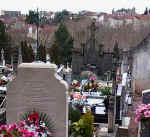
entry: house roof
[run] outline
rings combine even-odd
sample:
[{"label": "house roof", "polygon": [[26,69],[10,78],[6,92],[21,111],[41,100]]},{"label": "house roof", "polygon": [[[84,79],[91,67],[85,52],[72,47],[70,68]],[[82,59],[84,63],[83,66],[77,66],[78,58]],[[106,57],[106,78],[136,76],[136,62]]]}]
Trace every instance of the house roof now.
[{"label": "house roof", "polygon": [[97,15],[98,17],[103,16],[107,17],[105,18],[110,18],[120,20],[128,19],[132,19],[136,18],[140,20],[149,20],[150,18],[150,14],[146,15],[144,15],[138,14],[140,15],[136,14],[131,15],[133,14],[129,15],[131,14],[109,14],[105,13],[101,13]]},{"label": "house roof", "polygon": [[48,12],[47,16],[51,16],[55,13],[52,12]]},{"label": "house roof", "polygon": [[145,20],[150,19],[150,14],[146,15],[136,15],[135,17],[139,19],[143,20],[147,19]]},{"label": "house roof", "polygon": [[56,30],[58,28],[55,26],[49,25],[45,25],[44,28],[41,29],[41,31],[46,32],[52,32]]},{"label": "house roof", "polygon": [[97,16],[97,13],[95,12],[89,12],[91,11],[84,13],[84,16]]}]

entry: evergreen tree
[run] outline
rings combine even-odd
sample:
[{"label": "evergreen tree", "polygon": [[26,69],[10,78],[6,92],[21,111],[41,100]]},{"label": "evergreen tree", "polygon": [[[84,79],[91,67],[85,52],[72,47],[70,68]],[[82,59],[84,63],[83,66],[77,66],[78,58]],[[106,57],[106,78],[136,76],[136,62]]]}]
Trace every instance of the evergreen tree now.
[{"label": "evergreen tree", "polygon": [[45,46],[43,46],[42,42],[38,48],[38,60],[45,62],[46,62],[46,50]]},{"label": "evergreen tree", "polygon": [[[66,27],[64,24],[60,24],[59,28],[58,29],[55,33],[55,38],[56,40],[53,45],[54,47],[52,49],[53,51],[55,46],[57,49],[58,54],[56,55],[59,56],[61,57],[57,57],[57,59],[56,60],[60,58],[60,61],[56,61],[58,62],[56,63],[65,64],[66,66],[67,62],[71,64],[72,58],[72,52],[73,44],[73,40]],[[52,51],[50,54],[51,58],[54,58],[54,57],[52,57],[54,55],[55,57],[57,56],[53,54]],[[59,48],[57,47],[58,45],[59,47]]]},{"label": "evergreen tree", "polygon": [[56,12],[55,17],[54,15],[53,23],[58,24],[56,23],[60,23],[67,19],[69,19],[69,12],[67,10],[63,10],[60,12]]},{"label": "evergreen tree", "polygon": [[34,60],[34,53],[31,45],[30,44],[28,48],[29,58],[32,63]]},{"label": "evergreen tree", "polygon": [[0,41],[3,42],[1,41],[6,41],[6,34],[5,27],[4,23],[0,20]]},{"label": "evergreen tree", "polygon": [[29,13],[29,15],[26,15],[26,20],[24,21],[28,24],[34,24],[39,25],[39,21],[40,21],[39,17],[39,13],[35,11],[30,10]]},{"label": "evergreen tree", "polygon": [[[4,56],[6,63],[10,63],[11,57],[11,48],[10,41],[10,37],[7,35],[6,30],[4,23],[0,20],[0,52],[3,47],[4,51]],[[1,54],[0,57],[1,59]]]},{"label": "evergreen tree", "polygon": [[70,35],[68,31],[66,26],[64,26],[66,25],[62,23],[62,25],[61,23],[59,27],[56,31],[55,34],[55,38],[59,45],[60,44],[64,44],[68,38],[69,36],[70,38]]},{"label": "evergreen tree", "polygon": [[51,62],[53,62],[57,65],[61,64],[61,60],[60,51],[60,47],[56,41],[55,41],[49,50],[49,53],[51,57]]},{"label": "evergreen tree", "polygon": [[32,62],[34,61],[34,55],[31,45],[28,47],[26,39],[25,41],[22,41],[21,44],[22,58],[23,62],[27,62],[25,63],[29,62],[27,63]]},{"label": "evergreen tree", "polygon": [[21,41],[21,46],[22,60],[24,62],[28,62],[27,49],[26,41]]}]

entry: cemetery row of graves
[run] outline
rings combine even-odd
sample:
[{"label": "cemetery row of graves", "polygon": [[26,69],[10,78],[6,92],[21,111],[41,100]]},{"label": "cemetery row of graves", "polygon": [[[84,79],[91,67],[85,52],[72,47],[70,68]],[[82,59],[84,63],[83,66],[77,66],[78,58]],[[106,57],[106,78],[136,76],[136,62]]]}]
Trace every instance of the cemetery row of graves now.
[{"label": "cemetery row of graves", "polygon": [[[93,135],[94,137],[94,133],[98,136],[102,136],[104,132],[108,132],[109,117],[110,97],[112,93],[113,87],[113,81],[108,79],[105,81],[100,80],[94,75],[89,75],[89,77],[78,80],[72,80],[70,87],[68,99],[69,109],[69,135],[75,134],[74,132],[81,134],[86,131],[82,130],[82,128],[90,130],[90,126],[86,125],[85,123],[85,125],[80,121],[83,120],[84,122],[84,117],[86,117],[87,121],[85,119],[85,122],[91,122],[93,126],[92,128],[94,129],[98,129],[98,132],[95,133],[93,129]],[[131,117],[129,117],[127,113],[129,112],[128,108],[132,105],[133,99],[132,82],[132,78],[131,73],[123,73],[119,79],[116,83],[116,101],[115,108],[114,108],[116,112],[115,119],[115,124],[118,125],[118,132],[120,132],[120,135],[124,136],[128,136],[129,132],[129,127],[131,123]],[[134,124],[138,125],[138,132],[134,134],[136,134],[140,137],[150,137],[150,96],[149,98],[150,89],[146,89],[148,90],[144,90],[143,89],[141,98],[143,105],[142,103],[139,107],[138,105],[135,112],[131,112],[136,114],[134,121],[133,125]],[[75,129],[79,128],[80,126],[81,131],[79,132]],[[106,125],[104,127],[100,128],[102,124]],[[90,114],[92,115],[89,115],[89,109],[90,110]],[[90,121],[89,119],[93,119],[92,118],[94,119]]]},{"label": "cemetery row of graves", "polygon": [[[95,127],[99,127],[102,123],[103,124],[109,125],[109,120],[110,98],[112,94],[113,87],[113,83],[112,79],[108,79],[105,81],[100,80],[96,75],[92,74],[88,75],[88,77],[77,80],[76,79],[70,80],[71,73],[70,73],[72,69],[68,68],[63,70],[62,77],[64,79],[70,84],[69,89],[68,96],[67,100],[69,108],[69,136],[74,136],[83,135],[87,137],[90,135],[94,135]],[[127,116],[128,106],[132,105],[131,86],[131,73],[123,73],[116,81],[116,98],[115,111],[116,109],[115,122],[119,128],[124,130],[124,135],[128,136],[128,130],[130,122],[130,117]],[[0,125],[6,124],[6,106],[7,92],[7,87],[10,81],[11,81],[15,78],[12,67],[8,65],[0,67],[0,102],[0,113],[1,117],[0,121]],[[139,124],[139,130],[141,130],[140,137],[149,137],[150,121],[150,104],[148,96],[149,90],[145,90],[147,91],[143,91],[143,104],[138,107],[136,111],[136,115],[135,124]],[[42,125],[39,120],[40,114],[30,114],[29,117],[32,116],[29,122],[31,126],[36,121],[41,125]],[[108,132],[108,128],[102,127],[104,128],[99,129],[97,134],[100,136],[103,132]],[[43,136],[47,136],[48,133],[51,137],[51,132],[47,133],[44,133]],[[31,127],[25,124],[28,124],[24,121],[22,124],[29,127],[29,130]],[[147,129],[146,132],[142,132],[143,129]],[[60,76],[59,68],[57,72]],[[33,118],[37,119],[34,122]],[[145,122],[147,124],[141,124]],[[8,129],[2,126],[3,128]]]},{"label": "cemetery row of graves", "polygon": [[3,65],[1,66],[0,67],[0,125],[5,124],[6,124],[6,110],[7,98],[7,94],[8,90],[7,89],[9,82],[11,82],[15,77],[15,76],[13,72],[13,68],[9,65]]},{"label": "cemetery row of graves", "polygon": [[[108,124],[108,117],[109,99],[111,95],[112,89],[112,80],[106,81],[99,80],[96,76],[92,75],[90,75],[87,79],[75,80],[73,80],[70,86],[70,90],[68,98],[69,108],[69,121],[70,127],[75,122],[80,119],[80,117],[85,115],[88,110],[90,110],[93,117],[93,121],[92,125],[95,126],[99,125],[101,123]],[[128,106],[131,105],[132,101],[129,90],[131,82],[131,78],[129,74],[128,73],[124,73],[121,78],[117,83],[116,88],[117,86],[116,95],[116,116],[115,121],[120,127],[123,126],[129,126],[129,122],[130,118],[126,116],[126,114],[128,110]]]}]

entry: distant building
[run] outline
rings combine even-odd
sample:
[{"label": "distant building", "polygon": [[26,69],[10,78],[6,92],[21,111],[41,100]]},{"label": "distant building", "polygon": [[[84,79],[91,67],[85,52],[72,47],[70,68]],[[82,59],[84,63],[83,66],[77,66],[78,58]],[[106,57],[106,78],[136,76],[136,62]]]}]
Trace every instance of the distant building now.
[{"label": "distant building", "polygon": [[135,15],[136,14],[136,10],[134,6],[132,9],[125,9],[123,8],[115,11],[113,8],[112,13],[113,14],[126,15]]},{"label": "distant building", "polygon": [[21,11],[9,11],[1,10],[1,15],[7,16],[10,17],[16,17],[21,16]]},{"label": "distant building", "polygon": [[98,15],[96,12],[88,11],[81,11],[80,14],[86,17],[88,17],[92,19],[97,19],[98,18],[97,14]]},{"label": "distant building", "polygon": [[40,17],[47,16],[48,16],[48,12],[46,11],[39,11],[39,13]]}]

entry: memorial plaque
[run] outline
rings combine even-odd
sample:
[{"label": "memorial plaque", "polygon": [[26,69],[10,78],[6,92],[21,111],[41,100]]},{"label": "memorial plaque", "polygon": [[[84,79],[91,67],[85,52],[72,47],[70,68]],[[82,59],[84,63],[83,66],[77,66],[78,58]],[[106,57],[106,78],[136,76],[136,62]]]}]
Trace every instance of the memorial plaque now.
[{"label": "memorial plaque", "polygon": [[52,120],[54,121],[54,125],[56,130],[55,136],[60,137],[66,137],[68,132],[67,131],[67,126],[68,120],[67,116],[68,112],[66,94],[67,87],[67,83],[66,82],[62,80],[58,80],[55,76],[57,76],[56,71],[56,65],[52,64],[38,63],[23,63],[19,65],[16,79],[11,82],[8,87],[8,94],[7,101],[8,99],[7,112],[7,122],[8,124],[13,123],[19,120],[20,116],[21,115],[28,111],[32,109],[36,109],[41,112],[43,112],[49,115]]}]

